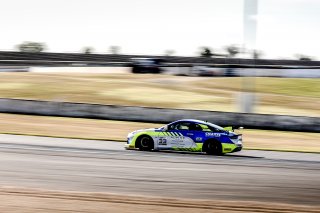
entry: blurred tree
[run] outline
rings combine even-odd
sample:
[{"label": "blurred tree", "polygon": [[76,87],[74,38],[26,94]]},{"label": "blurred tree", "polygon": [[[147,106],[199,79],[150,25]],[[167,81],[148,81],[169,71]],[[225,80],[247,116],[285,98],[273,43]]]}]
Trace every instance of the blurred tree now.
[{"label": "blurred tree", "polygon": [[165,53],[166,56],[171,56],[175,54],[175,51],[173,50],[166,50]]},{"label": "blurred tree", "polygon": [[118,46],[110,46],[110,53],[113,54],[117,54],[115,55],[120,54],[120,47]]},{"label": "blurred tree", "polygon": [[93,54],[91,53],[95,50],[91,47],[84,47],[83,49],[83,53],[88,54]]},{"label": "blurred tree", "polygon": [[17,45],[18,50],[21,52],[32,52],[37,53],[42,52],[46,49],[46,45],[43,43],[36,42],[32,42],[26,41],[21,44]]},{"label": "blurred tree", "polygon": [[263,52],[258,50],[254,50],[252,54],[253,58],[256,59],[260,59],[262,57],[263,53]]},{"label": "blurred tree", "polygon": [[225,49],[227,52],[229,57],[233,57],[240,53],[240,48],[234,45],[229,45],[231,46],[227,46]]},{"label": "blurred tree", "polygon": [[211,57],[215,54],[213,54],[211,49],[208,47],[201,47],[201,49],[200,56],[203,57]]},{"label": "blurred tree", "polygon": [[303,61],[312,61],[312,58],[309,56],[308,56],[301,54],[297,54],[296,57],[298,60]]}]

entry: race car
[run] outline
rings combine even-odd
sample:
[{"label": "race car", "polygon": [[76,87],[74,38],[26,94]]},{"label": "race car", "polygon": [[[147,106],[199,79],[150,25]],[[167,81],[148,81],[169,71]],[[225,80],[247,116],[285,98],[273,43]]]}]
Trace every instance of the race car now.
[{"label": "race car", "polygon": [[236,152],[242,150],[242,134],[236,134],[231,127],[224,128],[214,124],[204,121],[192,119],[185,119],[176,121],[159,128],[145,129],[134,131],[128,134],[127,140],[126,149],[137,149],[145,151],[156,150],[173,150],[180,151],[203,152],[213,155],[221,155],[227,153]]},{"label": "race car", "polygon": [[163,65],[164,61],[163,59],[155,58],[132,58],[129,66],[132,68],[131,71],[133,73],[152,73],[159,74],[163,72]]}]

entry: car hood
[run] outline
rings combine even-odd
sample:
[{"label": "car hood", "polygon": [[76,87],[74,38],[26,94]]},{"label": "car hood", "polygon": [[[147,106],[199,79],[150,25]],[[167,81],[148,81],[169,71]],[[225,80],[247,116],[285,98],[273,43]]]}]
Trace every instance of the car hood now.
[{"label": "car hood", "polygon": [[159,128],[146,128],[148,129],[144,129],[136,130],[128,134],[135,134],[141,132],[153,132]]}]

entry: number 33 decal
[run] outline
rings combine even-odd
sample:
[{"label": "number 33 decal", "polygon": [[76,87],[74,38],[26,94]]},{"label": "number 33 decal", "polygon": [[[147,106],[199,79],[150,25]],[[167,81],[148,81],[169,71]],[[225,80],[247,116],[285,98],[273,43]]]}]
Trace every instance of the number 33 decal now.
[{"label": "number 33 decal", "polygon": [[159,138],[159,143],[158,141],[159,145],[167,145],[167,141],[166,138]]}]

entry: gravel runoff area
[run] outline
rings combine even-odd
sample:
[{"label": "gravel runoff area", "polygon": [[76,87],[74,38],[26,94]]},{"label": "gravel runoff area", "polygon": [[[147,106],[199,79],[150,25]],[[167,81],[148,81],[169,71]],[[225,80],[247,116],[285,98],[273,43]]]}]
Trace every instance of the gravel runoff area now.
[{"label": "gravel runoff area", "polygon": [[271,203],[248,202],[212,200],[169,199],[152,197],[130,196],[101,193],[67,192],[69,191],[53,191],[32,189],[11,187],[0,187],[0,197],[1,201],[0,208],[0,212],[6,212],[41,213],[45,212],[50,213],[81,212],[99,213],[112,212],[126,213],[143,212],[158,212],[165,213],[169,212],[182,213],[204,213],[215,212],[220,213],[231,212],[283,212],[287,213],[296,212],[306,212],[315,213],[320,212],[319,208],[315,207],[300,205],[279,204]]},{"label": "gravel runoff area", "polygon": [[[128,133],[138,129],[158,127],[162,126],[164,124],[155,124],[145,123],[102,120],[58,117],[6,114],[0,113],[0,133],[18,134],[73,138],[77,138],[103,140],[125,141]],[[236,131],[243,134],[245,149],[281,150],[286,151],[311,152],[320,152],[320,142],[319,144],[320,133],[289,132],[245,129]]]}]

